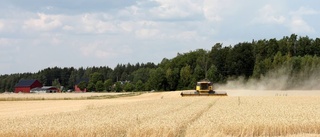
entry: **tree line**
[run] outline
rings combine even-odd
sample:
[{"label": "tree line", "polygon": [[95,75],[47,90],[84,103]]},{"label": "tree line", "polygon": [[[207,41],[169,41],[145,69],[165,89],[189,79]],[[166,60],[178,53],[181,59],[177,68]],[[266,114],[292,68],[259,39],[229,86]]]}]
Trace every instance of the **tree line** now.
[{"label": "tree line", "polygon": [[[268,72],[281,68],[285,68],[292,79],[291,83],[296,81],[294,79],[303,77],[305,78],[315,74],[315,72],[320,72],[320,38],[312,39],[307,36],[302,37],[292,33],[292,35],[286,36],[279,40],[273,39],[252,40],[251,42],[242,42],[231,46],[224,46],[220,43],[216,43],[210,50],[200,49],[195,50],[184,53],[178,53],[177,56],[171,59],[164,58],[160,63],[156,64],[153,63],[119,64],[113,69],[107,66],[80,68],[67,67],[63,68],[56,67],[43,69],[35,73],[30,73],[8,74],[0,76],[0,91],[14,91],[14,85],[21,79],[37,79],[45,85],[63,86],[67,89],[73,89],[75,84],[80,84],[80,88],[86,88],[90,91],[148,91],[152,90],[161,91],[167,91],[189,89],[193,89],[197,81],[206,78],[215,83],[224,83],[228,80],[240,77],[244,77],[245,79],[254,78],[258,79],[263,76]],[[88,81],[80,81],[84,79],[88,79]]]}]

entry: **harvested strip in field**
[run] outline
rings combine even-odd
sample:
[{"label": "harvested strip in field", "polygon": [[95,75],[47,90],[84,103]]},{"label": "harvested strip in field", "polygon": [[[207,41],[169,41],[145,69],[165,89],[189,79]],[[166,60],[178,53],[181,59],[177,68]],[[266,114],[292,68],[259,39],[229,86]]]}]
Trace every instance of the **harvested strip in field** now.
[{"label": "harvested strip in field", "polygon": [[[128,136],[133,136],[131,137],[138,136],[165,136],[169,136],[170,137],[184,135],[185,133],[185,129],[195,120],[203,113],[215,103],[218,98],[206,98],[201,97],[199,98],[185,98],[180,100],[197,100],[199,101],[193,103],[187,107],[184,108],[174,112],[165,114],[148,120],[143,122],[132,129],[129,129],[128,134]],[[176,102],[168,102],[167,106],[168,105],[174,105],[178,103]],[[164,107],[166,106],[161,106]]]}]

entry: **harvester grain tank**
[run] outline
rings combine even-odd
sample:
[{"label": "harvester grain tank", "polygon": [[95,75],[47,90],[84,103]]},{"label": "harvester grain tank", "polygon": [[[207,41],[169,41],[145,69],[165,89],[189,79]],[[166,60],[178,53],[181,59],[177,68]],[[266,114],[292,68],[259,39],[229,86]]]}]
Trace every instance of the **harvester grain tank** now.
[{"label": "harvester grain tank", "polygon": [[214,91],[213,85],[212,82],[211,82],[207,80],[203,80],[199,82],[198,81],[196,87],[196,91],[192,92],[181,92],[181,96],[227,96],[227,93],[222,91],[216,92],[218,91]]}]

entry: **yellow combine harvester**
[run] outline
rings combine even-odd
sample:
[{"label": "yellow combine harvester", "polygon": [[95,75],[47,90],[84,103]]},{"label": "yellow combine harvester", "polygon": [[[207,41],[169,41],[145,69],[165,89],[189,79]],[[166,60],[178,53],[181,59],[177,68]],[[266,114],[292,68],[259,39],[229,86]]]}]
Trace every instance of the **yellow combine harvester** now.
[{"label": "yellow combine harvester", "polygon": [[223,91],[218,92],[213,90],[213,85],[210,81],[206,80],[202,80],[204,81],[197,82],[196,89],[196,91],[194,92],[181,92],[181,96],[227,96],[227,93],[225,92],[221,92]]}]

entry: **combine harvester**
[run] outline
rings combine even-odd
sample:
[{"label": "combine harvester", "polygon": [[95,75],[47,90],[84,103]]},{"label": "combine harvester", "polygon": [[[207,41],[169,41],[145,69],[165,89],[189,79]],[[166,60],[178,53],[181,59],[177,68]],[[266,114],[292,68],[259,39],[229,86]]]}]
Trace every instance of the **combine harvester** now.
[{"label": "combine harvester", "polygon": [[204,80],[203,80],[199,82],[197,82],[196,89],[196,91],[194,92],[181,92],[181,95],[182,97],[187,96],[227,96],[227,93],[222,91],[218,92],[213,90],[213,84],[209,81],[206,79]]}]

